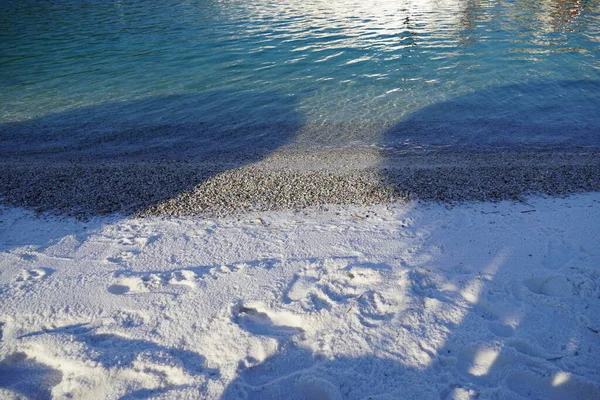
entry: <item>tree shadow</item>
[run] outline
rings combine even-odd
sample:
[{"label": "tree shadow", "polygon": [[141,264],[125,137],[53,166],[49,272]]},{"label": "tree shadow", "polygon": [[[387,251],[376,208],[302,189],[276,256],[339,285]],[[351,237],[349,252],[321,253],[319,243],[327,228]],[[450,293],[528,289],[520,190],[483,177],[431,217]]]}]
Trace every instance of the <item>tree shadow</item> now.
[{"label": "tree shadow", "polygon": [[433,104],[414,113],[382,135],[380,145],[384,147],[381,166],[383,184],[392,187],[401,197],[448,201],[502,199],[514,199],[524,192],[559,193],[574,190],[599,190],[597,182],[589,178],[598,172],[599,166],[597,154],[600,148],[600,117],[597,111],[600,107],[600,81],[586,80],[573,80],[509,85],[480,90],[443,102]]},{"label": "tree shadow", "polygon": [[274,92],[252,92],[209,91],[200,93],[147,98],[136,101],[112,103],[83,107],[17,123],[8,123],[0,126],[0,194],[8,205],[41,211],[58,211],[71,215],[119,213],[135,214],[192,189],[219,173],[254,163],[291,141],[302,123],[293,97]]},{"label": "tree shadow", "polygon": [[[555,298],[540,296],[528,287],[528,280],[523,281],[501,278],[507,285],[495,284],[493,288],[490,283],[499,278],[501,268],[511,255],[501,250],[488,264],[476,278],[462,288],[464,292],[471,286],[469,301],[471,305],[459,325],[454,328],[436,353],[438,364],[453,368],[465,388],[483,394],[483,398],[497,396],[501,388],[511,394],[509,398],[546,399],[594,399],[600,397],[600,386],[589,377],[582,377],[576,365],[595,365],[597,357],[591,354],[596,338],[587,330],[583,317],[573,318],[570,325],[556,321],[556,304],[569,309],[568,313],[577,315],[582,310],[568,300],[571,288],[576,299],[577,283],[570,288],[571,283],[553,289]],[[540,273],[529,265],[533,273]],[[560,296],[565,301],[557,301]]]},{"label": "tree shadow", "polygon": [[[92,361],[107,369],[116,368],[138,368],[135,364],[141,362],[145,367],[144,371],[148,373],[154,373],[158,376],[163,376],[165,372],[161,368],[153,369],[153,364],[161,365],[166,362],[174,368],[179,369],[190,376],[202,376],[208,379],[219,379],[219,371],[205,366],[205,358],[201,355],[192,351],[171,347],[164,346],[148,340],[132,339],[113,334],[101,334],[95,333],[95,327],[82,323],[34,332],[21,336],[20,339],[43,335],[66,335],[69,339],[80,342],[89,348]],[[0,365],[0,387],[4,387],[32,398],[41,399],[51,398],[52,387],[60,383],[62,379],[62,373],[44,364],[38,363],[20,352],[6,358]],[[175,389],[180,389],[188,386],[167,384],[163,387],[153,389],[143,388],[130,393],[122,398],[148,398]]]},{"label": "tree shadow", "polygon": [[119,400],[149,399],[156,398],[170,391],[175,390],[184,389],[187,387],[184,385],[179,385],[177,386],[171,386],[163,388],[151,389],[143,388],[132,392],[120,397]]},{"label": "tree shadow", "polygon": [[[384,325],[368,326],[362,322],[364,331],[353,337],[354,327],[345,332],[334,329],[328,332],[319,332],[319,336],[340,336],[336,343],[343,343],[344,348],[338,352],[364,354],[357,356],[349,354],[324,356],[302,346],[304,332],[294,327],[271,323],[268,315],[261,313],[258,328],[254,322],[256,310],[238,309],[233,319],[242,329],[256,336],[277,339],[277,352],[263,361],[248,358],[239,362],[236,376],[223,393],[222,399],[388,399],[407,398],[444,400],[490,398],[517,399],[597,399],[600,393],[598,384],[577,374],[579,365],[572,360],[563,360],[564,352],[557,351],[577,338],[582,326],[549,326],[556,322],[548,315],[542,321],[547,332],[539,333],[534,325],[541,323],[533,316],[523,332],[509,320],[521,311],[523,296],[519,282],[513,282],[510,288],[491,284],[511,257],[509,249],[504,248],[480,260],[482,265],[474,267],[456,266],[452,272],[418,267],[409,270],[413,284],[408,291],[423,304],[401,311]],[[537,336],[544,336],[551,348],[544,348],[537,343]],[[370,340],[368,331],[377,327],[376,339]],[[357,307],[355,314],[359,319],[365,311]],[[587,365],[593,365],[593,355],[587,355]],[[588,336],[587,345],[595,343],[595,338]],[[347,310],[345,318],[352,318]],[[536,302],[526,306],[540,305]]]},{"label": "tree shadow", "polygon": [[[428,383],[427,376],[419,371],[405,367],[396,361],[374,356],[354,357],[348,356],[329,359],[316,355],[308,350],[289,345],[284,347],[276,355],[253,367],[248,368],[240,366],[237,379],[229,385],[221,399],[292,399],[296,400],[361,398],[370,399],[416,398],[425,399],[432,398],[439,399],[439,395]],[[398,384],[399,379],[410,384],[402,387]]]},{"label": "tree shadow", "polygon": [[188,94],[148,97],[137,100],[100,104],[76,108],[24,121],[7,123],[0,125],[1,154],[3,158],[33,160],[42,157],[44,161],[63,160],[138,161],[142,160],[197,161],[207,160],[212,162],[225,159],[242,163],[255,161],[291,140],[302,121],[297,111],[294,98],[277,92],[213,90]]},{"label": "tree shadow", "polygon": [[600,117],[597,112],[600,105],[600,81],[590,80],[574,80],[570,81],[552,81],[492,87],[488,89],[483,89],[420,109],[386,132],[380,143],[396,148],[447,149],[451,150],[470,149],[483,149],[487,147],[512,149],[521,146],[526,148],[549,147],[600,146]]},{"label": "tree shadow", "polygon": [[94,328],[86,324],[77,324],[30,333],[19,338],[51,334],[69,335],[73,339],[81,342],[93,349],[93,360],[106,368],[118,366],[125,367],[132,364],[140,354],[146,353],[159,358],[167,355],[174,358],[186,372],[192,375],[203,374],[212,377],[218,377],[218,370],[205,367],[205,361],[204,357],[194,352],[171,347],[163,346],[151,341],[128,338],[112,334],[98,334],[94,332]]},{"label": "tree shadow", "polygon": [[51,392],[53,387],[60,383],[62,379],[62,373],[44,364],[36,362],[34,359],[28,358],[26,354],[22,353],[15,353],[10,356],[5,358],[0,364],[0,388],[6,388],[13,392],[23,396],[29,399],[44,400],[53,398]]}]

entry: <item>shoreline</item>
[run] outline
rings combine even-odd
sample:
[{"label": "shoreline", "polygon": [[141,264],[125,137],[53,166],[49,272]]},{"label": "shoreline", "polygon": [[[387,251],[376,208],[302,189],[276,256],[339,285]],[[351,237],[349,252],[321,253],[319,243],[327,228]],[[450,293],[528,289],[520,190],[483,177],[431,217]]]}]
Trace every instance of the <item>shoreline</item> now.
[{"label": "shoreline", "polygon": [[373,205],[418,200],[443,202],[518,200],[521,196],[533,194],[552,195],[600,191],[600,153],[597,149],[541,150],[432,151],[420,153],[364,148],[360,149],[331,149],[307,151],[279,150],[257,162],[248,163],[242,159],[206,160],[87,160],[13,159],[0,162],[0,194],[2,203],[46,213],[85,217],[115,213],[139,217],[156,216],[223,216],[256,211],[294,210],[326,205]]}]

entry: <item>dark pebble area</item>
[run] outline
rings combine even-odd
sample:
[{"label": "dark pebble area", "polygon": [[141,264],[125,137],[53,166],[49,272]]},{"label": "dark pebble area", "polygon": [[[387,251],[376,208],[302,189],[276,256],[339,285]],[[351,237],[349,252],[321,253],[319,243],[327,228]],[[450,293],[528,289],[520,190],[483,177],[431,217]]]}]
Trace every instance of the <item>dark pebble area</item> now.
[{"label": "dark pebble area", "polygon": [[4,204],[44,212],[80,217],[118,213],[140,217],[153,216],[224,216],[246,212],[289,209],[293,210],[328,205],[361,205],[384,204],[413,200],[444,202],[450,204],[467,201],[519,200],[522,196],[532,194],[557,195],[588,191],[600,191],[600,158],[595,151],[563,152],[472,152],[441,154],[410,155],[391,152],[373,155],[372,151],[364,158],[373,161],[361,163],[361,152],[332,151],[321,154],[276,155],[260,162],[243,166],[221,166],[209,162],[145,161],[75,161],[13,160],[0,162],[0,194]]}]

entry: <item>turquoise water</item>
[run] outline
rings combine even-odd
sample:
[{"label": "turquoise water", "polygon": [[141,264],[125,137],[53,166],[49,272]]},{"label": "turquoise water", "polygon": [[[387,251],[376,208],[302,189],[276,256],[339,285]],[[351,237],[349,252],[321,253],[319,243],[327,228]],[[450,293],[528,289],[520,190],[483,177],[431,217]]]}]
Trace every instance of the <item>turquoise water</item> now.
[{"label": "turquoise water", "polygon": [[255,143],[276,146],[293,143],[322,146],[371,145],[419,146],[533,144],[598,144],[600,137],[600,2],[587,0],[483,1],[429,0],[362,0],[124,1],[44,1],[3,1],[0,25],[0,122],[5,146],[13,146],[22,137],[43,138],[43,148],[52,149],[52,140],[61,145],[107,137],[119,145],[151,143],[158,147],[178,141],[204,143],[205,148],[243,147]]}]

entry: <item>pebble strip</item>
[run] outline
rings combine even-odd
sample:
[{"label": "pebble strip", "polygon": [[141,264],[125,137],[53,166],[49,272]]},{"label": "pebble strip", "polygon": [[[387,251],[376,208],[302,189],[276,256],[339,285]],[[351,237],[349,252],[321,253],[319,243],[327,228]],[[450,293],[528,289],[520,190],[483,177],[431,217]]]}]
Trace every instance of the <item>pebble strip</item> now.
[{"label": "pebble strip", "polygon": [[[281,161],[263,162],[234,168],[196,163],[176,162],[58,162],[10,161],[0,162],[0,193],[3,204],[46,212],[81,217],[117,213],[139,216],[224,216],[246,212],[304,208],[328,205],[369,205],[411,200],[440,201],[449,203],[476,200],[496,200],[516,199],[531,193],[558,195],[584,191],[600,191],[600,158],[595,152],[578,154],[499,153],[492,155],[470,153],[417,157],[393,156],[374,166],[321,168],[293,167],[286,168]],[[331,155],[330,165],[343,164],[339,155]]]}]

